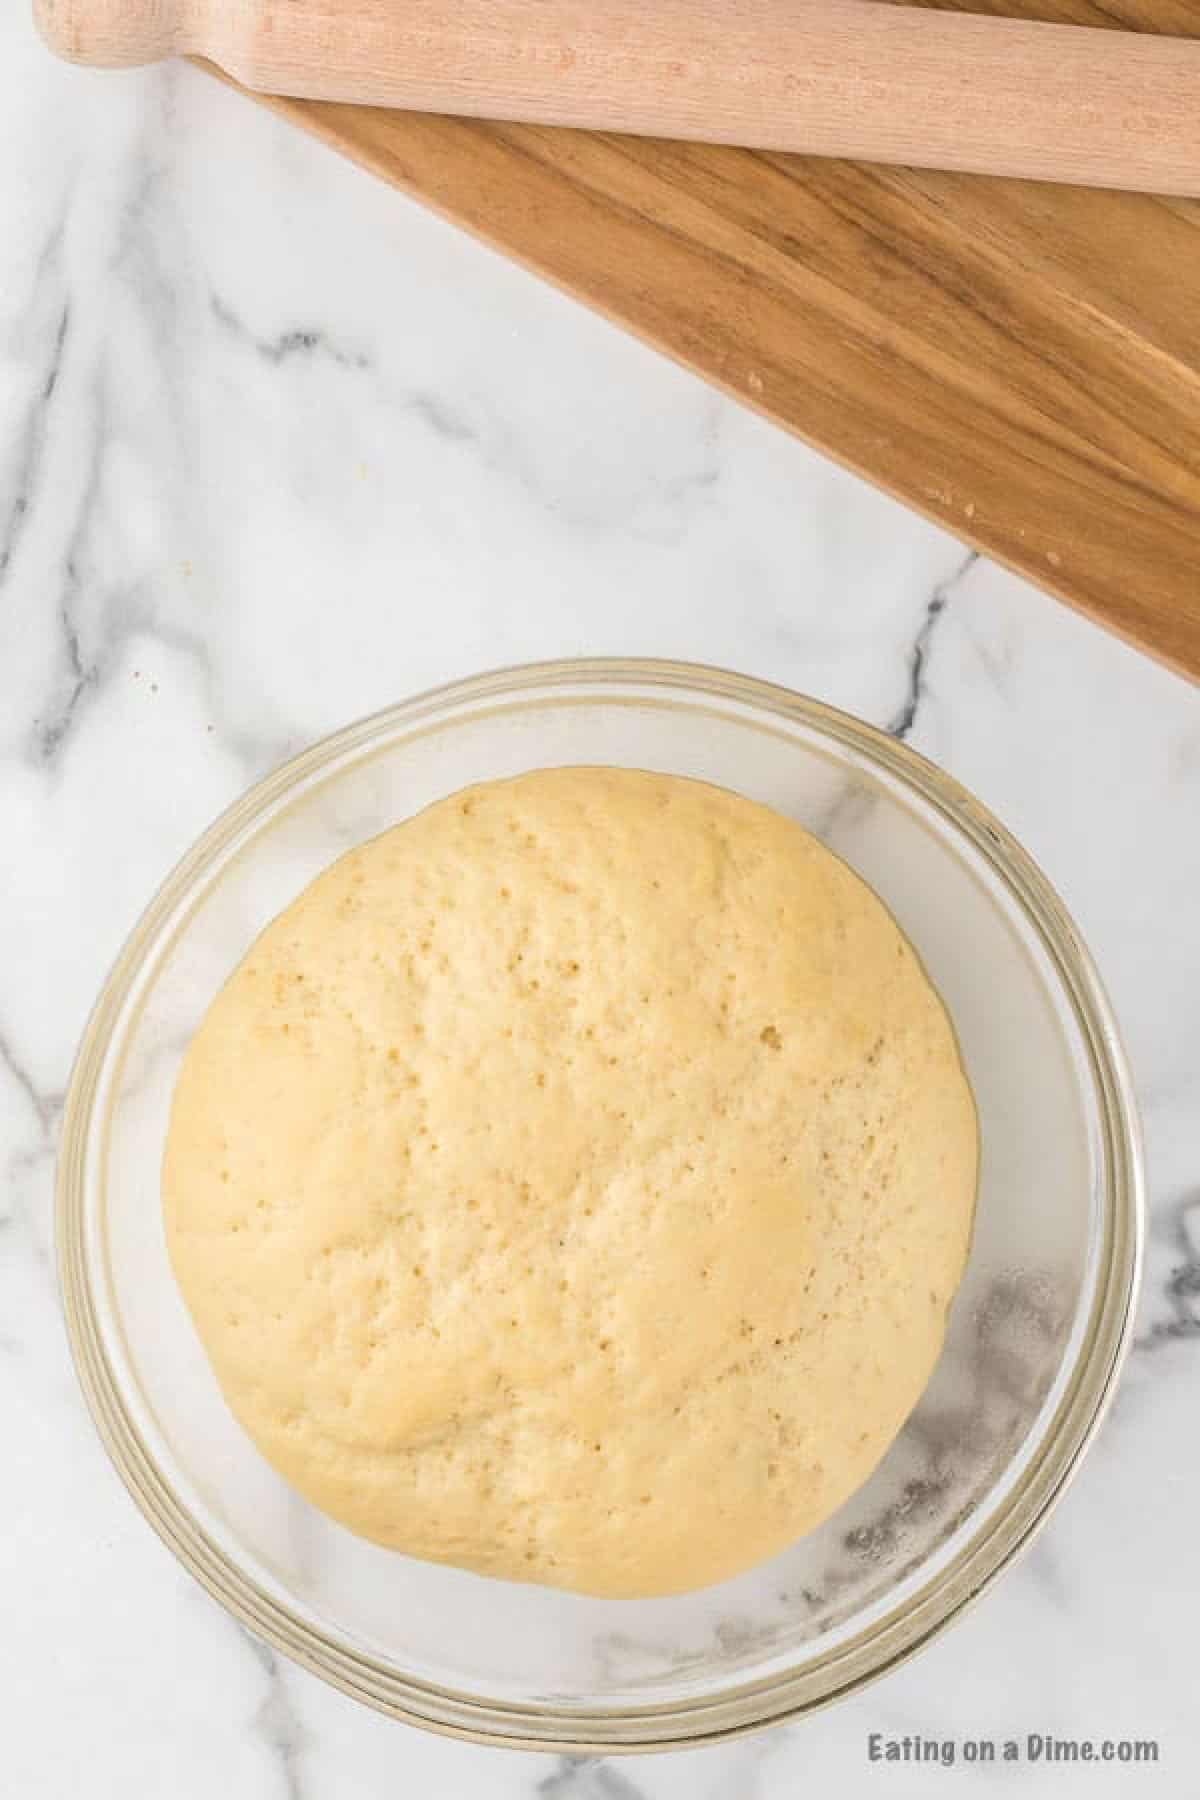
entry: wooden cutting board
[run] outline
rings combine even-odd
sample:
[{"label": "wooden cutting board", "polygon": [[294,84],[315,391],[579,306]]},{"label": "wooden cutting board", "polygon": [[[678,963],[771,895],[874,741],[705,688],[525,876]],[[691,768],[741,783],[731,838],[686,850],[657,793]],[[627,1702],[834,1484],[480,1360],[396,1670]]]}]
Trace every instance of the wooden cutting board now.
[{"label": "wooden cutting board", "polygon": [[[730,149],[276,99],[264,103],[533,269],[913,507],[1186,674],[1200,679],[1200,202],[883,168]],[[1200,36],[1200,4],[1179,0],[973,0],[970,9]]]}]

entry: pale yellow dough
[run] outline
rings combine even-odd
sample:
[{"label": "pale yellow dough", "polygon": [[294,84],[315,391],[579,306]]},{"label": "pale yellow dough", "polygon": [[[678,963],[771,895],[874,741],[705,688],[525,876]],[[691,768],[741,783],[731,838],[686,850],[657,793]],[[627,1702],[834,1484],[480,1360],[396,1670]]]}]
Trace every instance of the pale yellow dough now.
[{"label": "pale yellow dough", "polygon": [[812,837],[776,813],[704,784],[630,771],[570,767],[481,786],[446,800],[340,859],[266,929],[214,1003],[186,1054],[174,1101],[162,1183],[172,1266],[230,1407],[267,1458],[309,1500],[357,1533],[417,1556],[610,1597],[669,1593],[712,1583],[772,1554],[825,1518],[870,1475],[928,1382],[967,1251],[976,1181],[977,1123],[951,1027],[915,955],[874,893]]}]

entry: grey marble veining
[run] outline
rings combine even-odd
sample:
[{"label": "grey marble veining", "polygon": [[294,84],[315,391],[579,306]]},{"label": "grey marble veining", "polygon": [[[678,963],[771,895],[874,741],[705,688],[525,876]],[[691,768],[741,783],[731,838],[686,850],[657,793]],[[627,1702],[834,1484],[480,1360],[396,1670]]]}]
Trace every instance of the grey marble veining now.
[{"label": "grey marble veining", "polygon": [[[7,1621],[0,1791],[29,1800],[166,1791],[182,1800],[443,1800],[779,1800],[817,1790],[924,1798],[939,1783],[1040,1794],[1191,1794],[1195,1780],[1194,1664],[1200,1373],[1200,702],[1195,691],[191,69],[96,78],[51,64],[18,6],[0,22],[0,803],[5,849],[0,903],[0,1411],[9,1453],[0,1492],[0,1581]],[[310,738],[413,690],[505,661],[589,652],[660,654],[733,666],[789,683],[873,719],[939,761],[991,806],[1039,859],[1075,914],[1108,982],[1129,1046],[1145,1116],[1152,1206],[1137,1344],[1108,1426],[1035,1550],[950,1634],[879,1686],[803,1725],[672,1758],[570,1760],[481,1750],[395,1727],[254,1644],[177,1569],[125,1498],[82,1411],[63,1338],[51,1257],[53,1150],[75,1041],[106,968],[148,896],[198,831],[249,782]],[[1163,1760],[1149,1771],[871,1768],[865,1744],[871,1732],[1158,1736]],[[1013,1382],[998,1294],[989,1367]],[[937,1442],[912,1506],[940,1504]]]}]

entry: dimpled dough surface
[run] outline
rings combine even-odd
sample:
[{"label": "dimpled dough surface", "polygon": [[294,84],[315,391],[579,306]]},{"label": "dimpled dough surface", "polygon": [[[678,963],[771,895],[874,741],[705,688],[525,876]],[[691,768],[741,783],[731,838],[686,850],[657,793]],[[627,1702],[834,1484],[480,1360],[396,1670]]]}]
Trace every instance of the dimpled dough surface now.
[{"label": "dimpled dough surface", "polygon": [[268,1459],[309,1500],[357,1533],[417,1556],[602,1596],[684,1591],[735,1574],[819,1523],[868,1477],[919,1397],[935,1361],[968,1246],[976,1178],[975,1111],[946,1016],[915,955],[874,893],[798,825],[730,793],[676,777],[585,768],[544,771],[458,793],[340,859],[264,931],[213,1004],[186,1053],[173,1104],[163,1175],[172,1266],[230,1407]]}]

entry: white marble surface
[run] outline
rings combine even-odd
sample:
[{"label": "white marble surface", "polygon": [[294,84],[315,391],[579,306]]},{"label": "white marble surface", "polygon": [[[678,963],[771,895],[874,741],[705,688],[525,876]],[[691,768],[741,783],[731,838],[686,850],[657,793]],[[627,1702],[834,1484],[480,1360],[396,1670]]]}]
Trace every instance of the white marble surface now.
[{"label": "white marble surface", "polygon": [[[777,1800],[818,1789],[909,1797],[956,1785],[1043,1793],[1195,1795],[1200,1355],[1200,696],[1189,688],[422,212],[189,70],[96,78],[52,66],[16,4],[0,22],[0,1152],[0,1607],[0,1793],[18,1800],[169,1794],[176,1800],[473,1800]],[[51,1184],[55,1134],[75,1039],[106,966],[155,884],[200,828],[249,781],[308,738],[415,688],[504,661],[605,650],[720,662],[802,687],[881,722],[911,721],[911,737],[998,810],[1057,882],[1097,955],[1126,1031],[1146,1120],[1153,1211],[1139,1337],[1114,1413],[1080,1478],[1035,1549],[965,1621],[901,1672],[824,1716],[735,1746],[662,1758],[574,1763],[450,1744],[383,1720],[255,1648],[180,1571],[125,1498],[84,1415],[66,1352],[52,1263]],[[1158,1737],[1156,1769],[871,1767],[869,1731]]]}]

